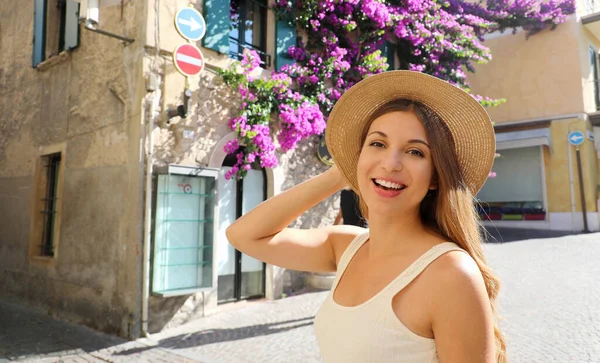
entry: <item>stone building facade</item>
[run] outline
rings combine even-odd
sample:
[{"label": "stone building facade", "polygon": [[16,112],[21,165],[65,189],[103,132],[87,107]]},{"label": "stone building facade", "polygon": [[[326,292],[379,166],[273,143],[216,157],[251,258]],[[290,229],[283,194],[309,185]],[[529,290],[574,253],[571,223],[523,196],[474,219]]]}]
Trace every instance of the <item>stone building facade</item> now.
[{"label": "stone building facade", "polygon": [[[234,136],[226,124],[237,111],[239,96],[222,82],[215,70],[230,66],[237,54],[216,51],[202,41],[194,42],[204,53],[205,70],[187,83],[172,64],[174,47],[185,42],[175,27],[174,17],[178,10],[191,5],[205,16],[208,25],[205,40],[223,35],[223,15],[215,16],[222,9],[220,1],[142,0],[106,0],[95,10],[93,0],[36,0],[21,4],[10,2],[0,4],[1,41],[0,76],[2,87],[0,101],[0,216],[0,296],[43,309],[49,314],[131,339],[211,313],[222,302],[239,300],[249,295],[278,299],[286,288],[301,286],[301,275],[270,265],[263,265],[231,250],[223,234],[226,223],[249,207],[327,169],[316,156],[317,138],[305,141],[295,151],[278,154],[280,165],[272,170],[255,170],[253,184],[243,185],[246,192],[241,199],[239,185],[222,177],[228,161],[222,146]],[[274,15],[267,9],[247,9],[267,16],[254,18],[263,33],[261,50],[272,59],[264,73],[276,68],[282,45]],[[297,220],[294,225],[308,228],[332,223],[337,212],[337,200],[333,196]],[[167,117],[169,110],[183,104],[186,85],[191,91],[191,106],[186,117]],[[187,227],[174,227],[170,222],[185,223]],[[200,213],[196,219],[189,219],[189,213]],[[180,252],[187,248],[205,253]],[[237,202],[243,209],[232,208]]]}]

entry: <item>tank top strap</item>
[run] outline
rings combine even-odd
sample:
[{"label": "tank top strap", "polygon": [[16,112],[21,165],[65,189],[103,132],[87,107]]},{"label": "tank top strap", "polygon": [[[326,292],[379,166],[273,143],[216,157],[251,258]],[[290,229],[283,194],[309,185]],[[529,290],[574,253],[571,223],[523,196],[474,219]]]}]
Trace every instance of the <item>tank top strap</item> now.
[{"label": "tank top strap", "polygon": [[418,258],[395,279],[391,282],[385,290],[385,295],[387,295],[386,301],[392,298],[405,287],[409,284],[418,276],[433,262],[438,258],[448,252],[453,251],[465,251],[453,242],[444,242],[433,247]]},{"label": "tank top strap", "polygon": [[360,248],[369,238],[369,232],[367,232],[357,235],[348,246],[343,253],[339,261],[337,266],[336,277],[336,285],[337,283],[337,279],[342,275],[346,268],[349,263]]}]

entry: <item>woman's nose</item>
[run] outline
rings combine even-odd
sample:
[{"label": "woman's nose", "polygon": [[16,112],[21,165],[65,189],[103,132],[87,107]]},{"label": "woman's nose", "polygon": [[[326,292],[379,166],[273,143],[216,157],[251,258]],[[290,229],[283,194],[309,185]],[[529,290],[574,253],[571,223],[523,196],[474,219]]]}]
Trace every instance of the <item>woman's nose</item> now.
[{"label": "woman's nose", "polygon": [[403,168],[402,154],[398,152],[389,151],[384,157],[382,161],[382,165],[383,169],[387,172],[394,172],[401,171]]}]

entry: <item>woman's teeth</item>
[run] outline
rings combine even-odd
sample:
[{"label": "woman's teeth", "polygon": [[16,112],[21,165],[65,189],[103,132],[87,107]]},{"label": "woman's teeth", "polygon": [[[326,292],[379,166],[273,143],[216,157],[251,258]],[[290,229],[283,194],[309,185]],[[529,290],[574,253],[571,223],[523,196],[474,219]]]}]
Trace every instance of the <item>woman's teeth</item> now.
[{"label": "woman's teeth", "polygon": [[391,182],[384,180],[378,179],[374,179],[375,184],[379,185],[377,186],[383,187],[387,189],[391,189],[400,190],[404,189],[406,186],[402,184],[399,184]]}]

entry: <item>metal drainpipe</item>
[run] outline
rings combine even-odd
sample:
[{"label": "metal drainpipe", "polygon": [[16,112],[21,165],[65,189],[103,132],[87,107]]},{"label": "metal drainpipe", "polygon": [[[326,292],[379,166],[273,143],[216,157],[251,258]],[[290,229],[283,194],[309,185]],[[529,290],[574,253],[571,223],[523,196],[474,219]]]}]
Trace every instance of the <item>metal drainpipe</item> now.
[{"label": "metal drainpipe", "polygon": [[575,203],[574,180],[573,174],[572,157],[572,150],[571,152],[572,147],[569,143],[568,146],[568,150],[569,172],[570,193],[571,207],[571,228],[574,233],[575,231],[575,213],[576,215],[575,208]]},{"label": "metal drainpipe", "polygon": [[[575,203],[576,205],[575,198],[576,198],[574,188],[574,178],[572,160],[572,146],[567,140],[568,148],[569,174],[570,188],[571,210],[571,228],[574,233],[576,231],[574,222],[576,213],[575,208]],[[583,121],[587,121],[589,115],[585,114],[579,114],[577,117],[579,121],[570,122],[568,126],[568,133],[572,132],[572,125],[580,121],[579,120]],[[583,218],[586,218],[588,216],[582,215]]]},{"label": "metal drainpipe", "polygon": [[154,91],[149,112],[146,121],[146,134],[147,138],[145,188],[144,236],[143,245],[143,272],[142,277],[143,281],[142,312],[142,333],[144,337],[149,338],[148,325],[149,286],[150,256],[151,226],[152,200],[152,186],[153,164],[153,138],[152,134],[156,112],[160,95],[158,91]]},{"label": "metal drainpipe", "polygon": [[[146,152],[145,199],[143,253],[143,260],[142,283],[143,287],[142,306],[142,335],[147,338],[151,338],[148,329],[150,277],[150,255],[151,233],[152,199],[153,154],[153,138],[152,133],[155,125],[155,121],[160,115],[158,110],[162,94],[159,87],[155,85],[152,96],[151,105],[151,109],[146,120],[146,135],[148,139]],[[154,37],[156,53],[152,63],[152,69],[160,80],[160,75],[158,71],[158,67],[156,63],[160,57],[160,24],[159,20],[160,12],[160,0],[155,0],[154,5],[155,16],[154,31]]]}]

